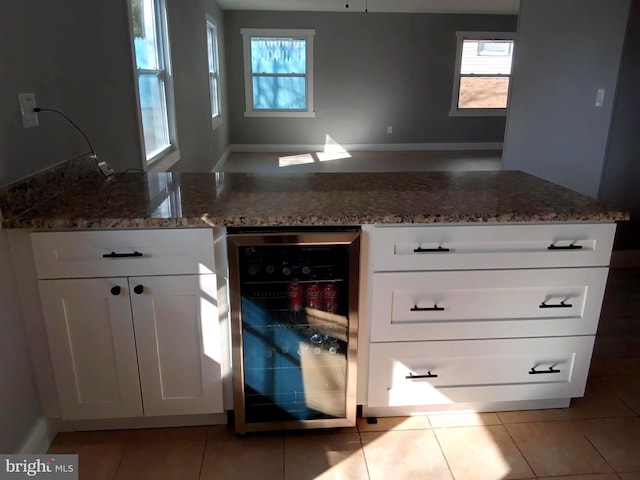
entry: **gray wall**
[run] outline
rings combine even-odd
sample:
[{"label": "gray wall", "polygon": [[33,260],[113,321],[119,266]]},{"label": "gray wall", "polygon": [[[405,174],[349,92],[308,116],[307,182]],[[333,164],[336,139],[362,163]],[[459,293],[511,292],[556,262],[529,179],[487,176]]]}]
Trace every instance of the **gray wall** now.
[{"label": "gray wall", "polygon": [[0,229],[0,313],[0,365],[0,434],[0,453],[13,453],[19,448],[40,416],[40,411],[35,383],[33,376],[25,333],[20,310],[11,261],[5,232]]},{"label": "gray wall", "polygon": [[[597,196],[602,172],[630,0],[521,0],[513,78],[503,157],[503,168],[523,170],[573,189],[593,197]],[[604,107],[597,109],[594,105],[597,88],[606,88]]]},{"label": "gray wall", "polygon": [[[225,11],[228,87],[232,129],[231,144],[323,144],[327,134],[342,144],[485,142],[502,142],[505,122],[504,117],[452,118],[448,116],[452,94],[456,44],[456,30],[501,31],[515,31],[517,20],[514,16],[419,14],[269,12]],[[316,30],[314,41],[314,104],[317,118],[245,118],[244,82],[241,28],[311,28]],[[393,125],[393,134],[387,134],[387,125]]]},{"label": "gray wall", "polygon": [[616,248],[625,248],[640,249],[640,177],[640,98],[640,0],[635,0],[632,6],[623,54],[617,95],[612,122],[608,149],[598,198],[603,201],[617,205],[630,210],[632,221],[619,223]]},{"label": "gray wall", "polygon": [[[79,0],[22,0],[17,2],[5,1],[0,6],[0,66],[0,185],[5,185],[87,151],[87,146],[81,135],[56,114],[40,112],[40,128],[22,129],[16,93],[35,92],[38,106],[59,109],[73,119],[88,135],[99,158],[107,161],[117,170],[142,167],[141,149],[136,112],[134,83],[126,0],[93,1]],[[213,134],[209,128],[204,11],[222,19],[222,14],[215,0],[168,0],[170,38],[173,48],[178,124],[178,134],[182,157],[175,170],[210,170],[228,145],[228,126],[224,124]]]},{"label": "gray wall", "polygon": [[[229,117],[226,102],[226,83],[224,77],[225,48],[224,41],[224,24],[223,13],[214,0],[168,0],[168,18],[174,75],[174,86],[176,102],[176,117],[181,161],[171,168],[172,171],[199,171],[210,172],[229,145]],[[210,103],[208,77],[208,63],[206,37],[206,13],[214,17],[217,23],[220,55],[222,100],[221,112],[222,124],[212,133],[210,126]]]}]

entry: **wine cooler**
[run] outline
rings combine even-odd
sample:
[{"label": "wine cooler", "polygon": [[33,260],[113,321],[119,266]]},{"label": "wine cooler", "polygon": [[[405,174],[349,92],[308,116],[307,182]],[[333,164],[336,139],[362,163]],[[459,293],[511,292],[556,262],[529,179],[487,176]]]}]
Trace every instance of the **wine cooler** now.
[{"label": "wine cooler", "polygon": [[356,414],[356,365],[360,231],[358,227],[332,231],[310,229],[306,231],[240,230],[228,229],[229,276],[232,335],[233,380],[235,429],[237,433],[260,431],[354,426]]}]

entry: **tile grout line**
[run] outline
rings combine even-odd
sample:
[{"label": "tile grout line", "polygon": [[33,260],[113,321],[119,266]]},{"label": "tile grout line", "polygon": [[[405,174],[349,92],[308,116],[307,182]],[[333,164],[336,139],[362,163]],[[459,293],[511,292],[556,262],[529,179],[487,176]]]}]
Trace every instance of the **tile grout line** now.
[{"label": "tile grout line", "polygon": [[[456,480],[456,478],[442,446],[440,442],[437,434],[436,429],[432,428],[431,430],[440,450],[443,458],[444,459],[451,476],[452,480]],[[431,425],[431,421],[427,418],[429,422],[430,426]]]},{"label": "tile grout line", "polygon": [[[503,422],[503,427],[509,437],[527,465],[530,469],[533,474],[534,474],[535,478],[539,478],[539,476],[525,455],[514,438],[513,437],[507,427],[509,425],[504,423]],[[525,423],[536,423],[534,422],[522,422]]]},{"label": "tile grout line", "polygon": [[[608,467],[619,477],[619,475],[615,468],[608,462],[604,456],[600,451],[590,440],[584,432],[580,431],[580,432],[586,440],[603,460]],[[576,429],[578,427],[574,425]]]},{"label": "tile grout line", "polygon": [[366,454],[365,452],[364,445],[359,428],[358,429],[358,435],[360,443],[360,447],[365,462],[365,466],[367,474],[367,479],[371,480],[371,474],[370,472]]}]

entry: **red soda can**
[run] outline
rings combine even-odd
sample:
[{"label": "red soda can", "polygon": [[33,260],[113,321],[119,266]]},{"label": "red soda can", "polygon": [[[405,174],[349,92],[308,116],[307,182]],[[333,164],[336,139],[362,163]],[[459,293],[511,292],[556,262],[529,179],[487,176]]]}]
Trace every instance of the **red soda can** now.
[{"label": "red soda can", "polygon": [[332,283],[329,283],[323,286],[322,293],[322,310],[331,313],[338,313],[338,289],[336,285]]},{"label": "red soda can", "polygon": [[322,291],[321,287],[317,284],[311,284],[307,286],[305,293],[306,306],[310,308],[317,309],[322,309]]},{"label": "red soda can", "polygon": [[292,312],[300,312],[303,308],[303,288],[301,284],[297,282],[293,282],[288,285],[287,289],[287,293],[289,301],[289,310]]}]

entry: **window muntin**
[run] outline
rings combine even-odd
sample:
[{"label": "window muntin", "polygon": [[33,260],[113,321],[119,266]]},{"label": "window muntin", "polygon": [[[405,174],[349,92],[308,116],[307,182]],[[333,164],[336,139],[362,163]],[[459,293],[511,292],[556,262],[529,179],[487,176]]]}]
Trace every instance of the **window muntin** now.
[{"label": "window muntin", "polygon": [[215,129],[221,122],[220,93],[219,51],[218,44],[217,27],[212,18],[207,15],[207,40],[208,62],[209,87],[210,99],[210,105],[212,124],[212,129]]},{"label": "window muntin", "polygon": [[276,30],[242,29],[244,44],[246,116],[314,116],[313,105],[313,30]]},{"label": "window muntin", "polygon": [[505,115],[508,104],[508,96],[513,57],[514,33],[458,32],[458,45],[451,115],[472,115],[476,116]]},{"label": "window muntin", "polygon": [[163,157],[171,151],[177,151],[172,100],[172,90],[166,15],[164,0],[131,0],[131,7],[136,74],[146,163],[149,164]]}]

